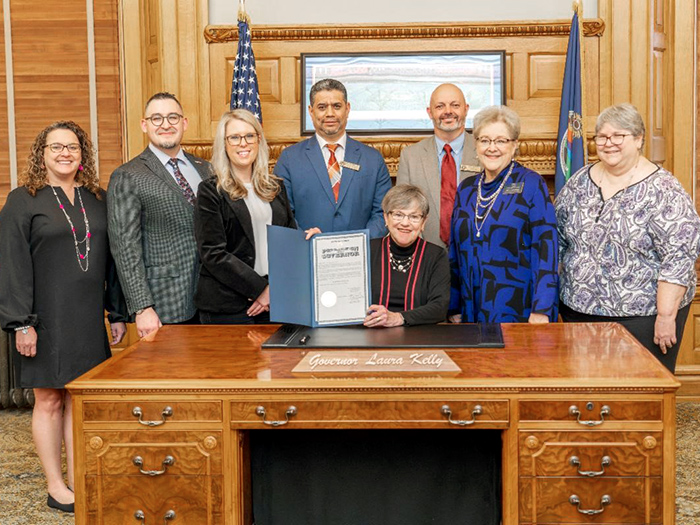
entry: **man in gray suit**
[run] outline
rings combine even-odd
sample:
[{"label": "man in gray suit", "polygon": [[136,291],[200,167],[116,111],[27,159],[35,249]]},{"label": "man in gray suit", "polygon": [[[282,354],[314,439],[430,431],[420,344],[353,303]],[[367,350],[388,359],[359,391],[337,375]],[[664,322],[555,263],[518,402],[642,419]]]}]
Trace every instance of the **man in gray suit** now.
[{"label": "man in gray suit", "polygon": [[110,245],[130,315],[134,313],[138,336],[143,337],[166,323],[181,323],[193,320],[196,314],[193,298],[199,271],[199,261],[194,234],[194,203],[198,184],[212,173],[209,163],[184,152],[180,146],[183,134],[189,124],[175,95],[168,93],[156,93],[147,102],[141,126],[150,143],[141,154],[115,170],[109,182],[107,200]]},{"label": "man in gray suit", "polygon": [[453,84],[442,84],[433,91],[427,112],[434,124],[434,135],[404,149],[401,153],[396,184],[411,184],[422,188],[429,200],[430,210],[423,235],[425,240],[444,247],[448,244],[450,224],[456,189],[464,178],[475,175],[480,171],[475,152],[475,144],[472,135],[465,130],[465,123],[469,106],[461,90]]}]

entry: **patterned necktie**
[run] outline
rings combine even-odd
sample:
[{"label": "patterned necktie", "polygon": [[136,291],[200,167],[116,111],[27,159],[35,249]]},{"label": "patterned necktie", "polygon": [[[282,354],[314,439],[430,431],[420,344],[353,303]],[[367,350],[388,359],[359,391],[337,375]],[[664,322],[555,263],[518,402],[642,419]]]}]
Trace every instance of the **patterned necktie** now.
[{"label": "patterned necktie", "polygon": [[452,149],[449,144],[445,144],[444,149],[445,154],[442,161],[441,170],[440,220],[440,238],[445,244],[449,243],[451,220],[453,210],[456,191],[456,165],[453,157],[451,154]]},{"label": "patterned necktie", "polygon": [[185,197],[190,204],[194,206],[195,200],[195,196],[193,191],[191,187],[181,172],[178,165],[178,158],[172,158],[167,162],[172,168],[174,177],[176,181],[180,187]]},{"label": "patterned necktie", "polygon": [[339,194],[341,175],[340,167],[335,155],[335,151],[339,146],[339,144],[327,144],[326,146],[330,153],[328,164],[328,173],[333,192],[336,202],[337,202]]}]

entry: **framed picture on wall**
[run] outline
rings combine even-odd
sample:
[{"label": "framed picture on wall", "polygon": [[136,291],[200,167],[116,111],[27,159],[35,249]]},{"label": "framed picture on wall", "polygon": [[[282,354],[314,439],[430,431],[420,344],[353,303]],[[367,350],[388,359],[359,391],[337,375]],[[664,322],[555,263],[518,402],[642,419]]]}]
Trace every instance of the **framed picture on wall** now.
[{"label": "framed picture on wall", "polygon": [[505,104],[505,51],[492,51],[397,53],[319,53],[301,55],[301,135],[314,134],[314,127],[307,110],[311,88],[317,81],[327,78],[333,78],[343,83],[348,91],[348,101],[352,104],[346,131],[355,134],[389,134],[426,133],[432,132],[433,126],[426,112],[432,91],[442,83],[453,83],[462,89],[470,106],[466,126],[471,129],[474,116],[484,107],[496,104]]}]

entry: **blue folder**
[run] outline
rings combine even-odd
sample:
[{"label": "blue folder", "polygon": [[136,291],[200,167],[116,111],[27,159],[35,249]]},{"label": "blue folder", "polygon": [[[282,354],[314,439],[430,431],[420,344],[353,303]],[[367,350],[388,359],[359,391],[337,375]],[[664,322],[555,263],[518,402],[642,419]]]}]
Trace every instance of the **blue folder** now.
[{"label": "blue folder", "polygon": [[[358,324],[363,321],[319,322],[316,315],[316,296],[313,259],[313,245],[311,241],[306,241],[304,231],[277,226],[267,225],[268,245],[268,263],[270,294],[270,318],[272,322],[288,323],[313,327]],[[371,300],[369,238],[369,230],[357,230],[344,232],[316,234],[315,238],[330,236],[344,236],[349,234],[364,233],[366,242],[365,250],[366,254],[367,281],[365,284],[368,307]]]}]

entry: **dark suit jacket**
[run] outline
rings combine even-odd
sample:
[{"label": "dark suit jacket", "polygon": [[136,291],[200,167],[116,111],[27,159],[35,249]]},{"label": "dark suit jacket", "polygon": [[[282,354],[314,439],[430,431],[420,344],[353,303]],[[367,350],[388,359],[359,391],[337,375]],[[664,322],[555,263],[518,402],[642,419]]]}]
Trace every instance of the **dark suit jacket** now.
[{"label": "dark suit jacket", "polygon": [[[260,276],[254,270],[256,254],[252,220],[244,199],[232,200],[229,195],[218,191],[216,187],[216,178],[212,177],[202,182],[199,187],[197,202],[195,208],[195,226],[197,245],[202,263],[198,285],[195,297],[195,304],[199,310],[207,312],[235,314],[246,310],[268,284],[267,277]],[[281,191],[270,204],[272,209],[272,224],[296,229],[296,223],[282,184]]]},{"label": "dark suit jacket", "polygon": [[315,135],[309,139],[283,150],[275,166],[275,174],[284,180],[290,204],[300,228],[319,227],[322,232],[336,232],[369,228],[371,237],[380,237],[386,234],[386,230],[380,202],[391,187],[391,180],[384,159],[378,151],[348,137],[343,161],[360,166],[357,170],[347,167],[342,167],[342,176],[337,204],[332,191],[325,160]]},{"label": "dark suit jacket", "polygon": [[[152,305],[163,323],[175,323],[191,319],[196,313],[193,299],[199,270],[199,263],[194,235],[193,208],[172,176],[148,147],[141,154],[115,170],[110,179],[107,202],[110,245],[130,314]],[[212,172],[208,162],[185,153],[186,157],[194,166],[202,179],[208,178]]]},{"label": "dark suit jacket", "polygon": [[[404,149],[401,153],[397,177],[397,184],[410,184],[420,187],[426,195],[430,206],[430,210],[423,235],[423,239],[442,247],[446,247],[439,235],[441,179],[435,137],[431,136]],[[475,152],[475,144],[471,133],[466,132],[457,187],[465,178],[478,174],[480,170]]]}]

